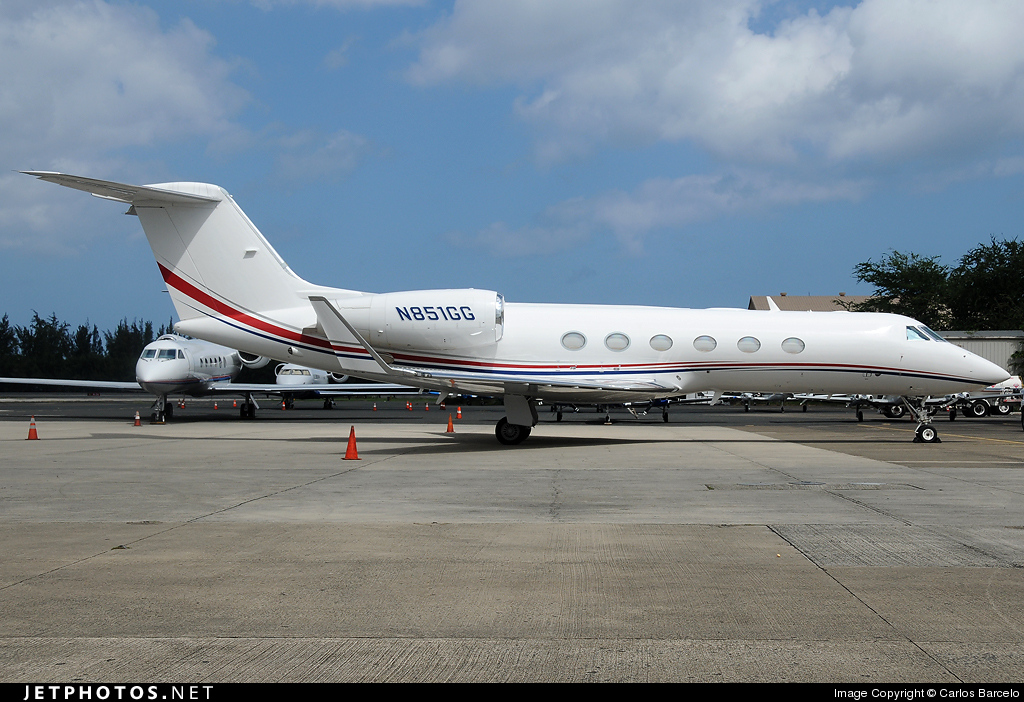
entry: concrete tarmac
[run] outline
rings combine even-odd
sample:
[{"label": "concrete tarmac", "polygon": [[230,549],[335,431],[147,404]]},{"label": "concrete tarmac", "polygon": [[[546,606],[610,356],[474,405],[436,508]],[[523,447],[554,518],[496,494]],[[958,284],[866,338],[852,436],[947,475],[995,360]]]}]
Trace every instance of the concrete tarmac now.
[{"label": "concrete tarmac", "polygon": [[[659,417],[570,415],[556,424],[548,413],[520,447],[501,447],[492,435],[500,407],[466,407],[453,435],[444,433],[449,411],[405,411],[405,402],[345,403],[330,413],[309,402],[287,412],[265,406],[253,422],[206,401],[191,404],[166,425],[131,426],[132,408],[149,402],[122,398],[61,402],[25,400],[0,402],[0,677],[4,682],[145,681],[637,681],[1022,682],[1024,676],[1024,439],[1019,416],[937,422],[943,444],[912,444],[913,423],[870,414],[859,424],[850,410],[705,407],[673,409],[668,425]],[[354,424],[360,461],[341,460]],[[40,441],[26,441],[29,413],[35,413]]]}]

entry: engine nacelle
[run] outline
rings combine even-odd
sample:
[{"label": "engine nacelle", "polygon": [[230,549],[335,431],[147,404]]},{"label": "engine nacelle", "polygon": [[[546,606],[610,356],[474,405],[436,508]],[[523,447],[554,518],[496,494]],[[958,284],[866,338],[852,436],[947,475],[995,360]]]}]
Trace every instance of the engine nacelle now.
[{"label": "engine nacelle", "polygon": [[330,372],[328,375],[330,383],[343,383],[347,381],[350,376],[333,372]]},{"label": "engine nacelle", "polygon": [[267,357],[260,356],[240,351],[239,350],[238,355],[241,362],[245,367],[255,369],[263,368],[270,363],[271,359]]},{"label": "engine nacelle", "polygon": [[375,347],[399,350],[410,349],[444,351],[476,349],[493,345],[502,338],[504,319],[504,298],[496,292],[476,289],[444,289],[436,290],[408,291],[375,295],[365,300],[366,306],[346,306],[346,300],[339,300],[339,308],[354,327]]}]

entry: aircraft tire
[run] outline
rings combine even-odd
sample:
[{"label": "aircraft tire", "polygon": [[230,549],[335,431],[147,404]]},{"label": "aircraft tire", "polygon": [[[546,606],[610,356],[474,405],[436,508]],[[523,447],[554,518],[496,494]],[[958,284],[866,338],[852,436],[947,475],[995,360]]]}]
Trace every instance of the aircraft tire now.
[{"label": "aircraft tire", "polygon": [[531,433],[531,427],[512,424],[507,421],[507,418],[503,417],[496,423],[495,433],[497,440],[504,445],[517,445],[523,442]]},{"label": "aircraft tire", "polygon": [[669,420],[669,416],[667,410],[666,409],[664,412],[663,410],[663,422],[667,424]]},{"label": "aircraft tire", "polygon": [[918,427],[915,433],[915,442],[928,443],[940,443],[937,430],[930,425],[923,425],[925,426]]},{"label": "aircraft tire", "polygon": [[887,405],[884,410],[884,414],[891,419],[898,419],[903,417],[906,413],[906,408],[901,404],[895,404],[891,405]]},{"label": "aircraft tire", "polygon": [[951,407],[949,411],[949,420],[954,422],[957,416],[957,411],[955,407]]},{"label": "aircraft tire", "polygon": [[989,412],[988,405],[984,402],[979,400],[971,404],[968,409],[968,415],[977,418],[981,418],[987,416]]},{"label": "aircraft tire", "polygon": [[556,422],[561,422],[563,418],[563,413],[559,410],[556,414]]},{"label": "aircraft tire", "polygon": [[858,422],[862,422],[864,421],[863,414],[862,410],[858,409],[856,413],[857,420]]},{"label": "aircraft tire", "polygon": [[1011,406],[1005,403],[996,404],[992,409],[995,413],[1001,416],[1005,416],[1010,414],[1012,410]]}]

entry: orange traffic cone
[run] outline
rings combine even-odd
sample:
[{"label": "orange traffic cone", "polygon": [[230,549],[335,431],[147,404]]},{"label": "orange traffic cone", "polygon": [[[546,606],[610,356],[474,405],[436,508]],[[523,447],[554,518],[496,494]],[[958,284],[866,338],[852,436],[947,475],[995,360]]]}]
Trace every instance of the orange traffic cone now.
[{"label": "orange traffic cone", "polygon": [[286,401],[282,400],[281,405],[281,409],[284,410],[286,409]]},{"label": "orange traffic cone", "polygon": [[429,411],[429,403],[426,403],[425,406],[425,411]]},{"label": "orange traffic cone", "polygon": [[446,405],[445,402],[442,401],[440,404],[440,408],[443,410],[446,409]]},{"label": "orange traffic cone", "polygon": [[377,411],[377,407],[375,402],[374,401],[373,406],[372,410],[374,411]]},{"label": "orange traffic cone", "polygon": [[140,415],[138,411],[136,411],[134,421],[134,426],[139,427],[141,426],[141,422]]},{"label": "orange traffic cone", "polygon": [[215,400],[214,405],[214,410],[218,410],[218,404]]},{"label": "orange traffic cone", "polygon": [[357,452],[355,432],[354,431],[354,426],[351,426],[346,453],[342,460],[360,460]]},{"label": "orange traffic cone", "polygon": [[237,400],[233,400],[233,404],[232,406],[233,408],[237,408]]},{"label": "orange traffic cone", "polygon": [[461,406],[458,406],[457,409],[456,418],[461,420],[462,419],[462,415]]},{"label": "orange traffic cone", "polygon": [[411,402],[407,401],[407,410],[412,411],[412,406]]},{"label": "orange traffic cone", "polygon": [[446,433],[454,433],[454,428],[451,414],[449,414],[448,424],[447,426]]},{"label": "orange traffic cone", "polygon": [[28,435],[27,440],[37,440],[39,439],[35,422],[34,420],[34,416],[31,416],[30,421],[30,426]]}]

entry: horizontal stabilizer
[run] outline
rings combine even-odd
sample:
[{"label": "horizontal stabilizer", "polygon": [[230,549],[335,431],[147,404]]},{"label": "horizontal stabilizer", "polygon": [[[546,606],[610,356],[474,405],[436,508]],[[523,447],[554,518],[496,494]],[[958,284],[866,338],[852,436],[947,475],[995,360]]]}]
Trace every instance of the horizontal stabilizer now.
[{"label": "horizontal stabilizer", "polygon": [[110,199],[130,204],[155,203],[186,204],[213,204],[220,201],[220,198],[210,197],[167,190],[151,186],[133,185],[46,171],[20,171],[43,180],[74,189],[81,190],[106,199]]}]

